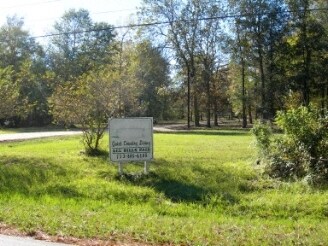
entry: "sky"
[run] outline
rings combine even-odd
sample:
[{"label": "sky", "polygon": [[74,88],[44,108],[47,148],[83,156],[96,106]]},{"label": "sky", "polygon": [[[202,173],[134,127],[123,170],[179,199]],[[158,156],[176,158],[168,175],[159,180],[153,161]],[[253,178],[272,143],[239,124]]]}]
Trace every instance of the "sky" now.
[{"label": "sky", "polygon": [[132,18],[131,15],[136,12],[136,7],[140,6],[142,0],[9,0],[0,0],[0,26],[6,23],[6,17],[16,15],[24,18],[24,29],[29,31],[32,36],[42,36],[51,32],[55,21],[58,21],[65,11],[73,8],[78,9],[83,8],[88,10],[93,21],[98,22],[103,21],[116,26],[125,25],[131,22],[128,20]]}]

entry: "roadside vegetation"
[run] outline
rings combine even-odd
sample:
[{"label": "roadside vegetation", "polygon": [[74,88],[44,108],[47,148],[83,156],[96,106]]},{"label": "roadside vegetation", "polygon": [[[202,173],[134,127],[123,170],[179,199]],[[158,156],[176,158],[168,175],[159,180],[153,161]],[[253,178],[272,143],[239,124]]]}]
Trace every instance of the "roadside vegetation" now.
[{"label": "roadside vegetation", "polygon": [[[32,235],[38,232],[56,236],[156,244],[207,245],[328,245],[328,196],[327,191],[328,167],[327,159],[328,137],[327,123],[328,101],[327,65],[328,61],[328,2],[321,0],[277,0],[273,1],[253,0],[208,1],[194,0],[142,0],[137,23],[118,28],[108,23],[93,21],[87,9],[71,9],[55,22],[45,42],[40,42],[25,29],[23,20],[17,16],[7,17],[7,22],[0,28],[0,134],[8,132],[1,127],[44,127],[55,123],[57,127],[79,127],[83,132],[83,137],[59,138],[0,144],[0,227],[5,224]],[[155,135],[155,156],[149,176],[141,175],[142,167],[132,163],[126,167],[126,175],[118,176],[116,166],[108,160],[106,131],[108,118],[153,117],[154,122],[185,122],[184,131]],[[268,122],[280,128],[281,133],[273,134],[269,125],[253,123],[257,121]],[[221,126],[226,117],[237,125]],[[39,128],[17,128],[14,132],[33,131]],[[252,125],[256,141],[248,130]]]},{"label": "roadside vegetation", "polygon": [[[139,242],[148,244],[231,245],[321,245],[328,244],[328,237],[326,232],[328,211],[328,192],[324,189],[316,189],[301,181],[290,183],[274,180],[262,174],[262,166],[254,163],[255,151],[251,134],[244,131],[214,130],[200,130],[187,133],[154,134],[155,159],[151,164],[149,175],[141,175],[142,167],[135,164],[129,164],[125,166],[126,175],[117,176],[117,166],[109,162],[108,156],[89,157],[80,152],[83,148],[82,142],[76,137],[47,139],[13,143],[0,143],[0,223],[12,226],[31,235],[40,232],[55,236],[127,242]],[[106,149],[108,136],[101,141],[101,148]]]},{"label": "roadside vegetation", "polygon": [[291,109],[286,112],[278,112],[275,121],[279,129],[283,131],[283,135],[275,136],[272,133],[272,127],[268,124],[259,123],[254,126],[252,131],[256,138],[256,143],[258,150],[259,163],[261,161],[266,165],[266,172],[273,177],[292,181],[304,179],[311,184],[316,186],[327,185],[328,181],[328,115],[322,115],[319,110],[313,107],[301,107]]}]

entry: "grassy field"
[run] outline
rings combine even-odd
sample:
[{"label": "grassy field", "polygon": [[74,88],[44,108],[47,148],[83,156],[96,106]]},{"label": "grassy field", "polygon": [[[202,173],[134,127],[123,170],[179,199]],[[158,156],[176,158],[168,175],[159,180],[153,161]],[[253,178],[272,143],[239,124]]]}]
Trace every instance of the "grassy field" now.
[{"label": "grassy field", "polygon": [[[245,131],[211,130],[213,131],[196,131],[192,133],[154,134],[155,158],[150,167],[150,175],[141,175],[142,166],[131,164],[125,166],[126,175],[118,177],[116,164],[110,163],[107,156],[97,157],[87,157],[81,152],[82,145],[78,137],[58,138],[0,144],[0,222],[17,228],[32,235],[39,231],[51,235],[128,242],[138,242],[146,244],[209,245],[328,245],[328,191],[311,188],[303,183],[285,183],[271,180],[261,174],[260,167],[253,164],[255,150],[251,146],[252,137]],[[103,141],[103,148],[107,147],[108,137]]]}]

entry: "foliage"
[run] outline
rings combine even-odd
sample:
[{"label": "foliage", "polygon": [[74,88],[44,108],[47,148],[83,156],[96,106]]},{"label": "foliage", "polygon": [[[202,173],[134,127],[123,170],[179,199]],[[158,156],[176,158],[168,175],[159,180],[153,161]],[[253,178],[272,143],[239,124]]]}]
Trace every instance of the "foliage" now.
[{"label": "foliage", "polygon": [[0,47],[0,67],[4,68],[11,65],[14,71],[18,71],[20,67],[25,60],[30,58],[34,53],[35,55],[40,47],[36,44],[34,39],[30,37],[29,33],[23,29],[24,21],[16,16],[11,17],[7,17],[7,22],[0,29],[0,40],[1,38]]},{"label": "foliage", "polygon": [[315,184],[326,183],[328,180],[328,124],[327,117],[323,118],[318,111],[311,107],[302,107],[291,109],[286,112],[279,112],[276,118],[276,123],[284,132],[283,136],[278,136],[274,141],[270,141],[269,136],[266,129],[267,127],[262,125],[255,127],[254,134],[256,136],[260,152],[267,154],[261,157],[266,160],[268,173],[273,176],[290,179],[306,178],[310,182]]},{"label": "foliage", "polygon": [[[22,122],[26,122],[26,125],[35,124],[45,124],[49,122],[48,106],[46,98],[48,97],[50,92],[49,88],[48,80],[45,75],[47,74],[46,67],[44,60],[44,53],[42,48],[30,35],[23,27],[24,21],[15,16],[7,18],[7,23],[0,28],[0,39],[2,40],[0,44],[0,68],[7,74],[5,78],[7,86],[1,92],[7,94],[2,97],[4,105],[8,107],[12,107],[12,110],[7,110],[7,113],[11,111],[10,115],[15,125],[21,124]],[[10,104],[5,101],[10,99]],[[13,90],[17,91],[13,94]],[[8,91],[12,88],[11,92]]]},{"label": "foliage", "polygon": [[128,48],[122,51],[112,58],[113,63],[103,67],[99,70],[92,71],[81,76],[74,83],[68,82],[62,85],[60,83],[51,97],[50,101],[53,107],[52,112],[54,118],[57,123],[64,123],[68,126],[72,124],[82,127],[83,133],[83,141],[85,145],[87,153],[92,155],[100,153],[99,146],[99,142],[102,137],[107,126],[108,119],[111,117],[125,117],[137,114],[141,109],[138,100],[143,87],[141,85],[135,74],[132,52]]},{"label": "foliage", "polygon": [[143,73],[143,68],[140,69],[138,65],[138,59],[136,53],[137,53],[135,45],[127,43],[126,45],[121,44],[121,49],[111,58],[113,62],[109,65],[103,67],[104,71],[107,70],[114,74],[116,79],[116,86],[114,92],[118,97],[116,104],[118,109],[117,116],[121,117],[142,116],[145,111],[145,106],[142,100],[141,95],[144,89],[147,85],[148,81],[144,81],[142,77],[138,77],[138,72],[139,68]]},{"label": "foliage", "polygon": [[255,136],[256,140],[256,146],[258,150],[258,154],[260,158],[264,158],[270,153],[270,149],[272,140],[272,130],[269,124],[267,123],[262,123],[259,121],[255,123],[251,131],[254,136]]},{"label": "foliage", "polygon": [[[146,31],[149,35],[160,37],[164,47],[169,47],[168,55],[174,54],[175,63],[179,73],[184,75],[180,87],[186,91],[186,115],[188,127],[190,127],[190,120],[194,117],[195,126],[200,126],[200,119],[203,113],[205,113],[207,122],[206,123],[207,127],[211,127],[212,117],[214,114],[214,124],[218,126],[218,111],[223,112],[226,105],[219,105],[228,102],[225,98],[225,89],[220,90],[225,82],[224,77],[223,65],[225,62],[224,50],[226,38],[224,24],[216,18],[225,14],[225,9],[223,4],[218,1],[169,1],[167,0],[155,1],[144,0],[141,16],[143,20],[148,22],[161,21],[166,22],[170,25],[164,26],[149,26]],[[157,45],[158,39],[153,43]],[[191,110],[191,104],[193,104],[193,110]],[[203,19],[207,21],[200,21]]]},{"label": "foliage", "polygon": [[[166,22],[170,25],[164,27],[155,25],[154,27],[147,30],[148,34],[162,38],[163,45],[172,47],[174,58],[177,61],[178,65],[185,74],[186,82],[187,92],[187,121],[188,127],[190,127],[191,105],[191,93],[193,90],[194,98],[194,106],[195,124],[199,126],[198,99],[199,94],[195,78],[196,74],[196,66],[197,42],[201,40],[199,36],[200,28],[198,19],[200,19],[203,13],[200,7],[201,3],[200,1],[172,1],[166,0],[154,1],[144,0],[141,16],[144,21],[151,22],[157,22],[159,21]],[[188,19],[188,24],[184,21]]]},{"label": "foliage", "polygon": [[[292,89],[301,92],[303,105],[308,106],[314,99],[310,97],[317,97],[324,101],[326,101],[326,95],[324,91],[328,88],[327,78],[324,68],[327,64],[327,59],[326,55],[328,51],[327,48],[327,29],[325,17],[322,20],[322,15],[326,12],[313,14],[308,10],[316,6],[319,8],[327,8],[327,2],[324,4],[319,1],[304,1],[290,0],[288,3],[291,10],[291,26],[293,27],[293,31],[288,38],[288,46],[291,52],[287,52],[288,56],[285,57],[288,66],[288,78]],[[328,108],[325,102],[323,108]],[[301,9],[304,11],[297,11]]]},{"label": "foliage", "polygon": [[268,1],[254,0],[249,1],[247,0],[238,1],[230,0],[230,7],[234,12],[243,13],[247,13],[247,16],[243,15],[236,18],[232,26],[234,30],[232,37],[231,48],[233,52],[233,59],[240,67],[241,78],[239,80],[242,88],[238,91],[240,96],[238,96],[243,103],[243,118],[246,118],[245,112],[246,110],[246,99],[251,100],[249,104],[254,104],[256,114],[258,113],[261,118],[268,119],[273,118],[275,109],[279,101],[279,97],[286,92],[283,87],[280,75],[281,73],[281,67],[280,58],[283,54],[284,39],[288,32],[288,19],[286,5],[283,0]]},{"label": "foliage", "polygon": [[47,99],[51,94],[54,86],[52,83],[53,81],[54,74],[46,70],[45,64],[39,62],[37,59],[41,59],[35,55],[34,60],[28,59],[23,62],[20,67],[18,72],[16,72],[15,77],[15,82],[18,86],[21,97],[25,97],[25,103],[28,107],[25,111],[25,115],[21,116],[19,120],[19,125],[32,126],[40,126],[49,124],[51,121]]},{"label": "foliage", "polygon": [[24,116],[29,109],[29,105],[26,99],[21,94],[19,89],[19,85],[15,82],[13,82],[14,71],[13,71],[12,67],[8,67],[4,69],[0,69],[0,96],[1,100],[0,107],[0,119],[5,120],[9,120],[13,118],[11,117],[18,116]]},{"label": "foliage", "polygon": [[112,46],[114,42],[114,32],[110,24],[93,22],[88,11],[84,9],[71,9],[65,13],[54,25],[54,33],[64,33],[61,35],[54,35],[51,39],[48,49],[49,50],[48,55],[49,56],[48,63],[51,69],[56,75],[58,81],[64,83],[68,81],[72,82],[84,73],[94,69],[99,69],[99,67],[110,62],[114,50]]},{"label": "foliage", "polygon": [[6,68],[8,69],[1,69],[0,72],[0,96],[1,100],[0,109],[0,118],[6,118],[15,115],[15,105],[17,102],[19,96],[19,92],[16,85],[11,82],[11,73],[10,69]]},{"label": "foliage", "polygon": [[[8,17],[6,23],[0,27],[0,67],[11,71],[11,86],[17,89],[20,95],[14,104],[21,104],[23,97],[30,108],[22,114],[12,114],[15,125],[45,125],[52,121],[47,99],[53,92],[55,87],[69,82],[73,84],[88,72],[102,69],[109,64],[115,66],[125,87],[134,87],[139,100],[135,108],[121,91],[119,116],[152,116],[158,119],[165,119],[182,116],[188,119],[188,127],[194,118],[196,127],[206,118],[206,126],[211,126],[214,114],[214,124],[218,125],[218,112],[241,115],[243,119],[242,126],[246,127],[247,117],[250,123],[259,118],[272,119],[278,110],[311,103],[320,107],[322,116],[328,111],[328,82],[327,78],[328,50],[328,36],[327,1],[319,0],[276,0],[272,1],[254,0],[205,1],[197,0],[143,0],[139,13],[144,24],[137,34],[148,34],[148,40],[140,42],[131,37],[129,40],[117,38],[113,25],[93,21],[88,11],[84,9],[71,9],[55,22],[52,34],[47,43],[42,45],[25,30],[23,19],[16,16]],[[132,33],[129,28],[124,35]],[[230,17],[230,13],[237,14]],[[150,23],[164,23],[154,25]]]},{"label": "foliage", "polygon": [[103,135],[106,128],[109,117],[114,116],[117,112],[118,95],[115,93],[117,85],[116,73],[101,71],[103,72],[96,72],[83,76],[77,81],[73,85],[69,83],[57,87],[50,100],[52,107],[53,118],[59,123],[64,123],[68,125],[76,124],[82,127],[83,133],[83,140],[87,154],[95,155],[95,154],[99,153],[99,142]]},{"label": "foliage", "polygon": [[167,60],[159,49],[155,47],[148,41],[143,41],[136,45],[134,49],[129,51],[134,54],[134,63],[132,64],[132,68],[134,71],[135,76],[140,82],[141,87],[140,100],[145,105],[144,108],[143,116],[150,116],[157,120],[165,118],[168,113],[168,107],[167,102],[168,92],[170,84],[169,71],[169,64]]},{"label": "foliage", "polygon": [[[235,115],[247,118],[243,111],[244,106],[247,110],[249,123],[253,124],[252,120],[254,116],[252,115],[257,106],[256,104],[257,100],[257,96],[253,93],[257,90],[254,84],[254,73],[248,70],[242,73],[239,71],[243,71],[242,67],[237,64],[233,62],[234,63],[229,64],[228,75],[229,81],[228,88],[228,92],[227,92],[230,104]],[[242,82],[243,78],[244,76],[244,83]],[[242,94],[244,89],[244,95]]]}]

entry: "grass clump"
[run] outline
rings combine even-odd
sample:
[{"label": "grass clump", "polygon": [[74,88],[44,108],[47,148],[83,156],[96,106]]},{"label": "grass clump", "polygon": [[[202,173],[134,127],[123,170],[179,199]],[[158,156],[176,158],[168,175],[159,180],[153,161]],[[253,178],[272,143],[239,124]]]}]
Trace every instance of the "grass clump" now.
[{"label": "grass clump", "polygon": [[[328,243],[327,228],[328,205],[327,190],[316,190],[304,183],[298,182],[290,184],[263,177],[251,163],[255,152],[250,146],[251,134],[240,131],[205,130],[192,133],[154,134],[155,157],[150,166],[150,174],[141,176],[142,165],[128,164],[124,166],[125,175],[121,176],[117,175],[117,166],[109,161],[107,154],[91,158],[80,152],[83,146],[78,137],[72,137],[36,140],[16,143],[0,143],[0,222],[14,226],[26,232],[42,231],[50,235],[72,236],[79,238],[95,238],[104,240],[135,241],[156,244],[211,245],[291,245],[298,244],[315,245]],[[106,149],[107,142],[103,140],[101,148]]]}]

